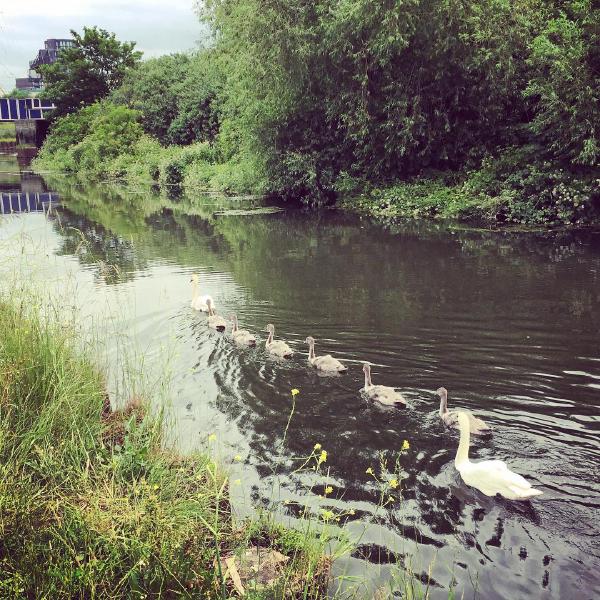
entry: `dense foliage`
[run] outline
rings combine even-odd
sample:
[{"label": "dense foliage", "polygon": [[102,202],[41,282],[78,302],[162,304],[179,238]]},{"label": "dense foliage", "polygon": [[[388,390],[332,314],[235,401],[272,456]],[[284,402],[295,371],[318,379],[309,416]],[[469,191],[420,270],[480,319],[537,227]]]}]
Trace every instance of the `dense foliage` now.
[{"label": "dense foliage", "polygon": [[116,39],[115,35],[97,27],[84,27],[83,36],[71,30],[74,46],[61,50],[56,61],[52,64],[39,66],[39,70],[43,78],[45,87],[44,96],[53,100],[57,104],[56,115],[67,114],[100,100],[120,85],[127,70],[135,66],[141,58],[141,52],[134,50],[135,42],[121,42]]},{"label": "dense foliage", "polygon": [[206,0],[201,14],[213,27],[227,77],[224,114],[234,121],[243,140],[255,149],[273,187],[279,193],[308,196],[319,202],[336,192],[340,179],[354,178],[379,183],[418,174],[424,169],[459,169],[476,166],[483,157],[507,146],[530,144],[532,151],[527,160],[547,158],[597,166],[598,91],[600,87],[598,60],[600,10],[587,1],[547,3],[535,0],[486,0],[477,3],[463,0],[421,0],[372,2],[365,0],[299,2],[293,3],[256,0]]},{"label": "dense foliage", "polygon": [[211,53],[207,50],[192,56],[176,54],[148,60],[128,72],[121,86],[111,94],[111,101],[124,104],[141,111],[144,130],[164,144],[188,144],[197,141],[214,141],[218,128],[219,117],[217,103],[217,97],[220,87],[219,74],[216,69],[210,67]]},{"label": "dense foliage", "polygon": [[[600,7],[591,0],[401,0],[357,0],[284,2],[280,0],[206,0],[197,4],[201,19],[210,25],[213,37],[210,47],[191,55],[173,55],[147,61],[129,70],[109,100],[139,111],[143,131],[164,145],[210,144],[200,160],[172,157],[181,152],[166,148],[163,155],[176,161],[169,174],[156,176],[162,181],[181,181],[222,190],[265,192],[318,205],[341,197],[360,197],[361,206],[391,197],[397,214],[480,215],[510,222],[577,223],[595,218],[600,212],[600,91]],[[415,190],[413,181],[431,180],[434,190],[451,187],[447,194],[424,195],[438,208],[414,211],[410,197]]]}]

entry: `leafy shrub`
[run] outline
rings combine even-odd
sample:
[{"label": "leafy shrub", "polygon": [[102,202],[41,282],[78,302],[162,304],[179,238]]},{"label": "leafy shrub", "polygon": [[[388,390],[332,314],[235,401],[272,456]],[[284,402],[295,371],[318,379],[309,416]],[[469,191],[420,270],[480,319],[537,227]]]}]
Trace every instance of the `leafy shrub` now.
[{"label": "leafy shrub", "polygon": [[102,103],[95,103],[95,104],[85,107],[74,113],[69,114],[54,121],[51,126],[49,132],[42,149],[42,153],[47,154],[51,154],[61,150],[67,150],[72,146],[82,141],[91,130],[95,118],[102,109]]},{"label": "leafy shrub", "polygon": [[534,146],[506,150],[496,159],[486,158],[479,170],[471,174],[464,186],[464,190],[476,196],[485,196],[496,201],[496,218],[501,221],[528,224],[579,224],[592,221],[600,216],[600,175],[592,170],[583,170],[575,171],[567,166],[561,166],[548,160],[536,159]]},{"label": "leafy shrub", "polygon": [[456,217],[461,218],[481,214],[483,207],[480,199],[469,193],[460,186],[449,186],[439,181],[424,179],[420,179],[413,182],[401,182],[384,189],[373,189],[368,193],[349,201],[350,205],[379,217],[401,217],[406,218],[429,217]]},{"label": "leafy shrub", "polygon": [[242,193],[263,193],[266,187],[264,181],[257,177],[257,171],[252,161],[246,158],[238,158],[238,160],[231,160],[224,163],[219,163],[214,166],[214,174],[210,181],[210,185],[211,189],[218,191]]},{"label": "leafy shrub", "polygon": [[183,182],[184,187],[188,188],[211,189],[211,181],[215,173],[215,165],[202,161],[198,161],[191,164],[186,170]]},{"label": "leafy shrub", "polygon": [[50,167],[55,169],[66,168],[71,171],[84,171],[99,175],[106,172],[107,164],[121,154],[130,153],[133,147],[143,134],[139,122],[139,113],[125,107],[103,102],[84,108],[77,112],[57,120],[42,149],[36,164],[43,167]]},{"label": "leafy shrub", "polygon": [[214,157],[214,151],[209,144],[204,142],[185,147],[174,147],[171,152],[170,156],[164,158],[160,165],[160,182],[164,185],[180,185],[183,183],[186,170],[190,165],[196,162],[211,162]]},{"label": "leafy shrub", "polygon": [[588,0],[566,3],[563,10],[546,22],[539,33],[530,41],[530,53],[527,62],[530,69],[530,77],[525,92],[535,108],[535,113],[530,125],[531,130],[536,136],[555,156],[585,165],[600,165],[600,104],[598,94],[600,87],[600,6]]},{"label": "leafy shrub", "polygon": [[111,94],[110,100],[118,104],[123,104],[142,112],[141,122],[145,132],[155,137],[163,144],[187,145],[199,141],[214,141],[219,129],[220,114],[219,105],[219,94],[221,78],[217,61],[213,59],[214,52],[206,48],[192,55],[182,54],[174,54],[148,60],[129,72],[121,86]]}]

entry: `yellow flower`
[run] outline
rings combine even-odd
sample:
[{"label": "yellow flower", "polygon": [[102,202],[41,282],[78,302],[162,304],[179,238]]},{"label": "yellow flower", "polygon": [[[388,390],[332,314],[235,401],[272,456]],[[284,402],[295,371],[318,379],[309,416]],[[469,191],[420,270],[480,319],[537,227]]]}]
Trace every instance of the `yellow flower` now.
[{"label": "yellow flower", "polygon": [[291,391],[292,396],[295,396],[301,392],[297,389],[295,388],[294,387]]},{"label": "yellow flower", "polygon": [[408,440],[404,440],[402,446],[402,450],[408,450],[410,448],[410,444],[409,444]]},{"label": "yellow flower", "polygon": [[327,521],[331,519],[335,516],[333,512],[329,510],[322,510],[322,516],[323,520]]},{"label": "yellow flower", "polygon": [[331,486],[327,486],[325,489],[325,495],[331,494],[333,491],[333,487]]},{"label": "yellow flower", "polygon": [[393,478],[395,479],[391,479],[389,483],[390,487],[394,489],[398,487],[399,484],[398,483],[397,479]]},{"label": "yellow flower", "polygon": [[314,445],[314,450],[318,450],[317,451],[321,449],[322,447],[320,443],[318,443]]},{"label": "yellow flower", "polygon": [[350,509],[349,514],[351,515],[355,515],[355,511],[354,509]]},{"label": "yellow flower", "polygon": [[158,484],[154,484],[153,487],[154,490],[158,490],[159,489],[159,485]]},{"label": "yellow flower", "polygon": [[326,462],[327,458],[327,452],[324,450],[322,450],[318,460],[318,464],[320,465],[322,463]]},{"label": "yellow flower", "polygon": [[217,438],[216,434],[215,433],[211,433],[208,437],[208,441],[211,442],[216,440]]},{"label": "yellow flower", "polygon": [[233,481],[233,484],[236,485],[241,485],[241,480],[239,479],[237,479]]},{"label": "yellow flower", "polygon": [[366,474],[373,475],[374,475],[374,471],[373,471],[372,467],[370,467],[366,470]]},{"label": "yellow flower", "polygon": [[235,454],[234,460],[239,462],[239,461],[243,460],[242,459],[241,455],[237,454],[236,456]]},{"label": "yellow flower", "polygon": [[283,501],[284,505],[289,505],[290,503],[291,502],[287,499]]}]

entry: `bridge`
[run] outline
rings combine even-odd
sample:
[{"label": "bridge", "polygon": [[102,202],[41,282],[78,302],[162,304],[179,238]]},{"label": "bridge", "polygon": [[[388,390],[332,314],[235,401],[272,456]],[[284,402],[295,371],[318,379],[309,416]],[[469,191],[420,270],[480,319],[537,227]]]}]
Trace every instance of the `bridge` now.
[{"label": "bridge", "polygon": [[46,120],[46,113],[56,108],[53,101],[36,98],[14,99],[16,98],[0,98],[0,121],[15,121],[15,122],[27,120]]},{"label": "bridge", "polygon": [[0,122],[14,121],[17,144],[17,152],[27,156],[25,162],[30,161],[37,151],[30,152],[27,148],[40,148],[46,136],[49,124],[46,114],[55,108],[54,101],[37,98],[18,99],[14,98],[0,98]]},{"label": "bridge", "polygon": [[50,192],[0,192],[0,215],[4,215],[27,212],[47,212],[51,208],[53,204],[57,204],[59,200],[59,194]]}]

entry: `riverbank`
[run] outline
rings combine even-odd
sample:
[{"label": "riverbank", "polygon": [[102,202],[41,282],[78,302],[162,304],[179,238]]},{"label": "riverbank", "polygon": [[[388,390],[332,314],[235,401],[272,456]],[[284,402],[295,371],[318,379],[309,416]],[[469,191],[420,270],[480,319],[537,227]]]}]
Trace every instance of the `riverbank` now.
[{"label": "riverbank", "polygon": [[226,470],[207,455],[182,456],[164,447],[161,417],[150,413],[143,398],[128,398],[122,410],[112,412],[102,376],[87,353],[82,353],[72,325],[53,317],[43,318],[15,296],[0,298],[0,594],[4,598],[39,598],[108,597],[112,598],[179,597],[224,598],[247,591],[255,598],[271,597],[274,593],[287,598],[321,598],[326,592],[330,560],[324,552],[328,534],[288,530],[276,524],[269,513],[254,521],[236,522],[229,501],[229,479]]},{"label": "riverbank", "polygon": [[216,147],[206,142],[199,142],[184,146],[173,145],[163,146],[158,140],[143,132],[140,123],[140,112],[103,101],[55,121],[40,153],[32,165],[35,170],[77,174],[81,178],[94,181],[104,180],[125,181],[138,184],[159,185],[175,195],[185,189],[189,191],[204,190],[232,193],[262,193],[266,188],[254,174],[252,166],[246,161],[238,157],[227,157]]},{"label": "riverbank", "polygon": [[600,224],[600,171],[590,169],[576,172],[548,162],[530,162],[520,149],[512,149],[493,159],[485,160],[478,170],[467,172],[444,172],[378,187],[372,186],[343,198],[338,204],[345,210],[381,219],[439,218],[483,222],[495,225],[520,225],[537,227]]},{"label": "riverbank", "polygon": [[[531,148],[510,148],[494,157],[484,160],[478,169],[467,171],[445,171],[425,172],[410,180],[385,181],[379,184],[341,174],[330,197],[342,209],[379,218],[440,218],[483,221],[494,224],[524,225],[533,227],[593,224],[600,222],[600,171],[591,167],[575,170],[567,165],[531,158],[536,155]],[[170,196],[205,191],[235,194],[273,195],[277,185],[267,180],[251,160],[240,155],[224,153],[218,144],[198,142],[185,146],[163,145],[142,130],[139,111],[103,101],[57,120],[33,165],[35,170],[72,173],[85,180],[109,180],[161,186]]]}]

